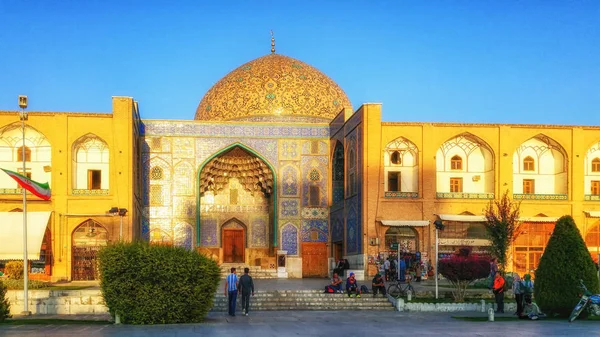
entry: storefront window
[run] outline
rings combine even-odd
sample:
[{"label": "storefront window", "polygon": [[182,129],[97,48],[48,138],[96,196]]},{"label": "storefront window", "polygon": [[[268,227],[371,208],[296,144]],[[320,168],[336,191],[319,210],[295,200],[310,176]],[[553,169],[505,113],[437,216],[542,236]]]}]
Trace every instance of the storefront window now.
[{"label": "storefront window", "polygon": [[547,243],[554,229],[555,223],[523,223],[519,228],[517,232],[517,236],[513,244],[514,249],[513,270],[521,275],[528,273],[534,274]]},{"label": "storefront window", "polygon": [[586,234],[585,239],[585,243],[589,250],[595,263],[598,263],[598,254],[600,254],[600,225],[596,225]]},{"label": "storefront window", "polygon": [[414,252],[418,251],[418,244],[417,233],[413,228],[409,227],[391,227],[386,231],[385,238],[385,245],[387,248],[391,247],[393,243],[397,243],[400,251],[403,252]]}]

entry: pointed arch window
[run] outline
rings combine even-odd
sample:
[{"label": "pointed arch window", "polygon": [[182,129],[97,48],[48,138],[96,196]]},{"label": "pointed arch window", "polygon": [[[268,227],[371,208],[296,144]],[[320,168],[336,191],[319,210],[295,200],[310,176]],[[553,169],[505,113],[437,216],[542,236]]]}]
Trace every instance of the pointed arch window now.
[{"label": "pointed arch window", "polygon": [[600,158],[596,158],[592,160],[592,172],[600,172]]},{"label": "pointed arch window", "polygon": [[454,170],[461,170],[463,169],[463,165],[462,159],[460,156],[456,155],[451,158],[451,169]]},{"label": "pointed arch window", "polygon": [[523,171],[534,171],[535,169],[535,163],[534,159],[530,156],[527,156],[523,161]]},{"label": "pointed arch window", "polygon": [[19,162],[23,162],[23,147],[25,150],[25,160],[26,162],[30,162],[31,160],[31,152],[30,148],[26,146],[22,146],[17,149],[17,161]]},{"label": "pointed arch window", "polygon": [[399,151],[395,151],[391,153],[390,160],[392,164],[397,165],[401,165],[402,163],[402,159]]},{"label": "pointed arch window", "polygon": [[150,172],[150,179],[153,180],[162,180],[163,178],[163,169],[160,167],[156,166],[152,168]]}]

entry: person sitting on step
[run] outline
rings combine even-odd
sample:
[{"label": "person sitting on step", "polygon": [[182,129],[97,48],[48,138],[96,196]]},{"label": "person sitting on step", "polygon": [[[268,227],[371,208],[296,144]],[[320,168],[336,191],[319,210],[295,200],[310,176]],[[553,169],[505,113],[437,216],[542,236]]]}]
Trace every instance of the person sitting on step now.
[{"label": "person sitting on step", "polygon": [[356,297],[360,298],[360,287],[358,286],[357,281],[353,272],[351,272],[349,277],[347,278],[346,285],[346,289],[348,296],[348,297],[352,297],[356,296]]},{"label": "person sitting on step", "polygon": [[386,293],[385,284],[382,276],[378,273],[379,274],[376,274],[372,281],[372,287],[373,297],[377,297],[376,296],[379,291],[384,296],[382,297],[386,297]]},{"label": "person sitting on step", "polygon": [[334,273],[332,279],[331,278],[331,283],[330,285],[332,289],[336,292],[342,292],[342,286],[343,280],[339,277],[337,273]]}]

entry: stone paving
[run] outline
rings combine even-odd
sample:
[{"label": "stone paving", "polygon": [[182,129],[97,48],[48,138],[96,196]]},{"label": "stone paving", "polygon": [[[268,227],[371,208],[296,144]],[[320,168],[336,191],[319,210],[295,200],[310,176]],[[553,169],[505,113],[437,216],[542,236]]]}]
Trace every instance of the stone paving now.
[{"label": "stone paving", "polygon": [[598,321],[578,321],[571,323],[562,320],[534,321],[523,321],[469,322],[453,319],[453,315],[474,316],[478,313],[435,313],[361,312],[277,311],[279,312],[251,312],[249,316],[241,316],[231,317],[224,313],[210,313],[204,323],[194,324],[139,326],[105,324],[75,325],[0,325],[0,336],[68,336],[83,335],[87,337],[100,336],[238,336],[258,337],[283,336],[375,336],[379,337],[394,336],[506,336],[514,335],[523,336],[569,336],[598,335],[600,328]]}]

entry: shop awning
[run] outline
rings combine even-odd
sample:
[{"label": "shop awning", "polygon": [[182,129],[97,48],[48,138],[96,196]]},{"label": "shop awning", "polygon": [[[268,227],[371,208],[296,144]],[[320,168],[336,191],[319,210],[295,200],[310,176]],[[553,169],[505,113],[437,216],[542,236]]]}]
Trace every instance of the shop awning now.
[{"label": "shop awning", "polygon": [[388,226],[410,227],[417,227],[428,226],[430,222],[425,220],[426,221],[420,220],[381,220],[381,224]]},{"label": "shop awning", "polygon": [[549,223],[553,223],[557,222],[559,218],[557,217],[520,217],[519,216],[518,221],[523,222],[538,222]]},{"label": "shop awning", "polygon": [[584,211],[588,217],[596,218],[600,218],[600,211]]},{"label": "shop awning", "polygon": [[[0,212],[0,260],[14,260],[23,259],[23,212]],[[42,241],[48,224],[51,212],[27,212],[27,251],[29,260],[38,260],[39,258]]]},{"label": "shop awning", "polygon": [[446,221],[472,222],[487,222],[487,218],[485,216],[481,215],[463,215],[443,214],[437,214],[437,215],[441,220]]}]

